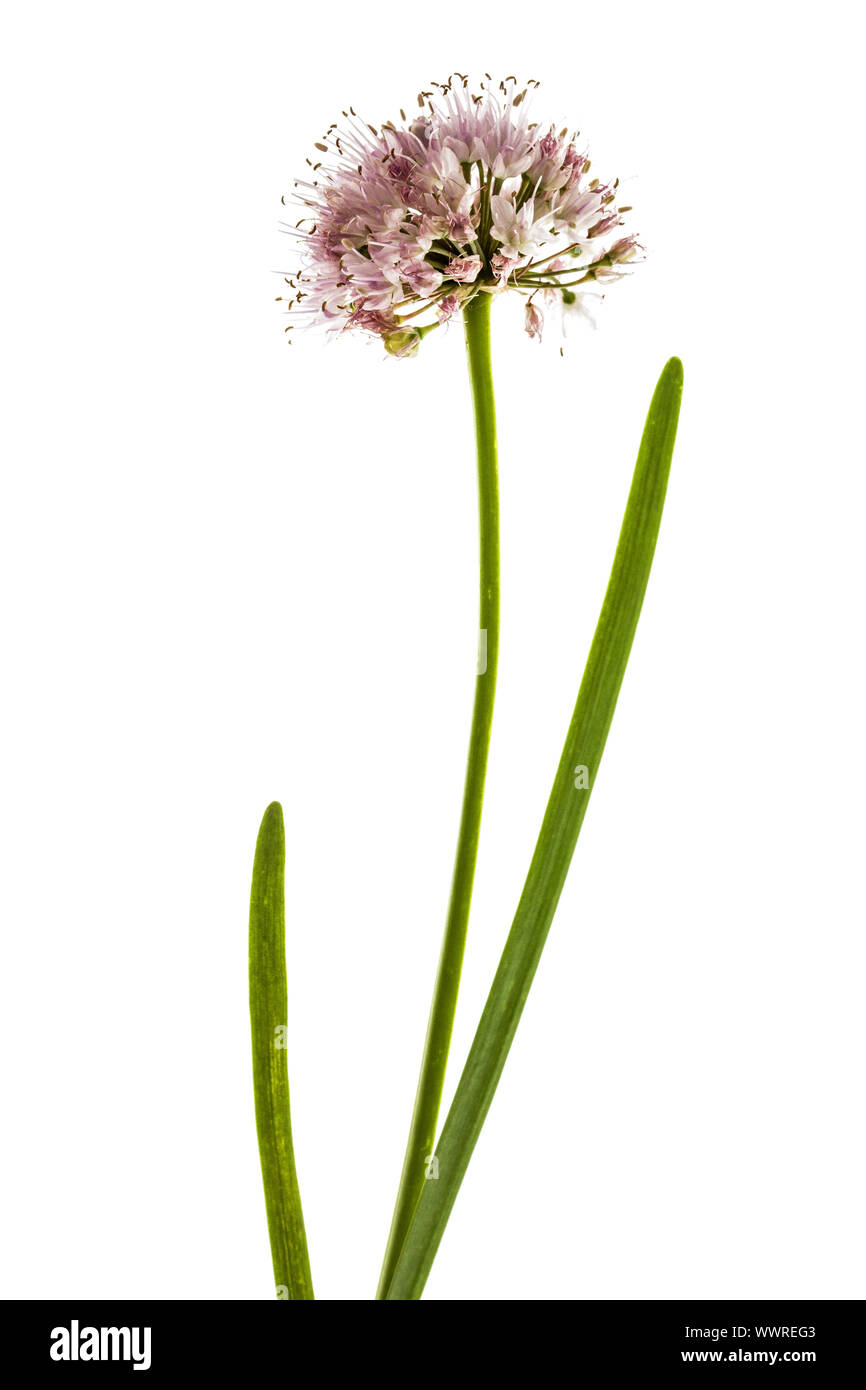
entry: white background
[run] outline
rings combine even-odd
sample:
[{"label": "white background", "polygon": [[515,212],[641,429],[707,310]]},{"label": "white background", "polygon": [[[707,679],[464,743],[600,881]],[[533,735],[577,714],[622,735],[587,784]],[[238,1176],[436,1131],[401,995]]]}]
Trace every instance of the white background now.
[{"label": "white background", "polygon": [[499,302],[493,316],[501,440],[503,623],[499,693],[473,915],[447,1092],[452,1094],[523,882],[602,597],[647,403],[666,357],[683,357],[686,391],[666,513],[640,630],[572,871],[506,1071],[427,1287],[430,1299],[863,1297],[863,538],[861,38],[854,4],[647,5],[442,8],[147,3],[33,4],[6,11],[2,47],[3,620],[2,823],[3,1295],[268,1299],[272,1280],[253,1122],[245,971],[249,873],[259,818],[279,798],[287,819],[291,1082],[297,1152],[317,1294],[327,1299],[372,1297],[395,1194],[449,885],[474,677],[476,555],[472,424],[459,326],[428,339],[417,361],[392,362],[371,342],[303,335],[286,348],[275,273],[293,264],[279,201],[323,130],[349,102],[376,124],[454,68],[542,78],[535,115],[580,128],[600,176],[620,176],[649,259],[601,305],[598,329],[549,325],[541,348],[523,337],[518,304]]}]

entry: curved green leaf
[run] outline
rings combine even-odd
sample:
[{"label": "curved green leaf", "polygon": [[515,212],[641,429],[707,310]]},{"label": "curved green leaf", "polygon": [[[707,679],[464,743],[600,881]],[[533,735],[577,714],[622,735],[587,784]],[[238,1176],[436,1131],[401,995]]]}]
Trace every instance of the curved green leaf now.
[{"label": "curved green leaf", "polygon": [[634,637],[649,576],[661,518],[675,438],[682,390],[682,363],[672,357],[663,370],[651,402],[611,574],[558,770],[516,915],[436,1151],[437,1163],[423,1189],[386,1295],[389,1300],[419,1299],[501,1074],[567,874],[601,758]]}]

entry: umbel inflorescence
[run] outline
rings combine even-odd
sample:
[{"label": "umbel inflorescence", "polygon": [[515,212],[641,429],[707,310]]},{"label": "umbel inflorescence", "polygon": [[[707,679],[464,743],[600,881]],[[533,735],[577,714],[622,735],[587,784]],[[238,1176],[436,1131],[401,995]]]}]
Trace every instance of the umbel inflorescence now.
[{"label": "umbel inflorescence", "polygon": [[531,82],[521,90],[512,76],[495,86],[489,76],[473,94],[467,77],[458,74],[418,95],[418,114],[377,128],[363,122],[352,108],[343,112],[344,126],[332,125],[315,148],[321,156],[309,161],[310,172],[282,202],[300,204],[304,213],[293,226],[286,226],[303,244],[300,271],[287,277],[290,325],[319,322],[337,330],[359,329],[382,338],[390,353],[411,356],[425,333],[454,316],[472,296],[512,289],[526,296],[525,325],[530,336],[540,337],[544,318],[539,301],[579,308],[587,286],[619,277],[640,251],[635,236],[621,234],[623,207],[616,207],[616,186],[589,177],[590,160],[577,144],[577,134],[529,120]]}]

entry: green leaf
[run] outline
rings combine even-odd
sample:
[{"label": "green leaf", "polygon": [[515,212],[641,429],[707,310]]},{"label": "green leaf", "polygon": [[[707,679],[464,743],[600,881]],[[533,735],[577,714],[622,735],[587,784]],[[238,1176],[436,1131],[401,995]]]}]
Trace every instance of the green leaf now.
[{"label": "green leaf", "polygon": [[292,1141],[286,1044],[288,1009],[285,940],[284,878],[285,866],[285,835],[281,805],[274,801],[265,812],[257,839],[252,880],[249,932],[249,980],[255,1113],[277,1298],[310,1300],[314,1297]]},{"label": "green leaf", "polygon": [[682,394],[682,364],[672,357],[663,370],[650,405],[609,583],[539,837],[516,914],[466,1063],[436,1149],[437,1163],[422,1191],[386,1296],[389,1300],[412,1300],[420,1297],[511,1046],[565,880],[599,766],[636,629],[652,563],[666,491]]}]

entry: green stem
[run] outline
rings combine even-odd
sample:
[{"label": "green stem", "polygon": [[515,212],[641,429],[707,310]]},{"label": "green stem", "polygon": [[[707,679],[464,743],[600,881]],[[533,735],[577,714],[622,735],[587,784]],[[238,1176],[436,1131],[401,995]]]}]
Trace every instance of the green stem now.
[{"label": "green stem", "polygon": [[467,303],[463,314],[466,346],[475,417],[478,475],[480,551],[480,609],[479,662],[461,818],[450,899],[409,1136],[395,1208],[376,1298],[386,1299],[402,1245],[428,1174],[427,1167],[433,1148],[456,1007],[476,863],[495,691],[499,638],[499,505],[495,413],[490,351],[490,295],[482,291]]},{"label": "green stem", "polygon": [[252,881],[249,930],[249,986],[256,1123],[277,1298],[308,1301],[314,1298],[299,1188],[293,1152],[286,1043],[288,1009],[285,940],[285,837],[282,808],[274,801],[265,812],[257,840]]}]

